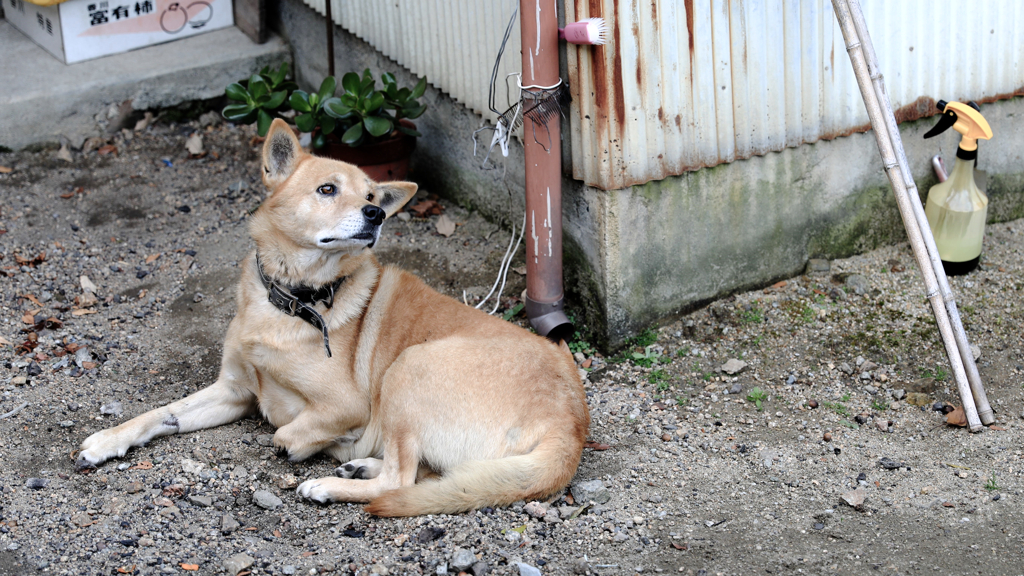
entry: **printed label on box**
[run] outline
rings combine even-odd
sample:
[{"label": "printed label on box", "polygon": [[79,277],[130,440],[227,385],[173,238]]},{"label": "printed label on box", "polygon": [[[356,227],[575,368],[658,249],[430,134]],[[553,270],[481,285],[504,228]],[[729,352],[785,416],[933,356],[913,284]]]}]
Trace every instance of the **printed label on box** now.
[{"label": "printed label on box", "polygon": [[111,53],[111,42],[117,43],[120,51],[158,43],[232,25],[233,21],[232,9],[230,0],[187,0],[183,2],[168,0],[72,0],[61,5],[61,15],[65,44],[65,54],[69,63]]}]

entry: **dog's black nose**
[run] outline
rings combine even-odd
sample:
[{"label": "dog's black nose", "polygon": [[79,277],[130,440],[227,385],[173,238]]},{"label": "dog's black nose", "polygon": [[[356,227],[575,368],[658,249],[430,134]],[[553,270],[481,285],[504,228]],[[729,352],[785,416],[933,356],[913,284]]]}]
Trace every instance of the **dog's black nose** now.
[{"label": "dog's black nose", "polygon": [[362,211],[367,221],[374,225],[380,225],[386,217],[385,211],[374,205],[368,205],[363,207]]}]

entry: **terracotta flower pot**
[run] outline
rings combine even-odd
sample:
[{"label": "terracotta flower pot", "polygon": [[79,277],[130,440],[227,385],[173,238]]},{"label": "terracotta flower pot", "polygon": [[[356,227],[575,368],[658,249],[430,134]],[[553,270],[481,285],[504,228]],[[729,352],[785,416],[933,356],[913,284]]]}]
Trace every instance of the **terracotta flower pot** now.
[{"label": "terracotta flower pot", "polygon": [[[373,180],[379,182],[401,180],[407,179],[409,167],[409,159],[416,145],[416,137],[402,133],[395,130],[390,139],[381,142],[354,147],[345,144],[332,134],[322,148],[314,150],[314,154],[357,165]],[[415,125],[403,118],[400,123],[407,128],[415,129]]]}]

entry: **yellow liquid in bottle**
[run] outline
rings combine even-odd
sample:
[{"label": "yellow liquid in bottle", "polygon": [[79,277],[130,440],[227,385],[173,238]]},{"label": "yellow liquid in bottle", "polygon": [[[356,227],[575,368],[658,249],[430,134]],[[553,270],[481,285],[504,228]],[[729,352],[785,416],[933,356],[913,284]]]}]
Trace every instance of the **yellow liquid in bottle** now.
[{"label": "yellow liquid in bottle", "polygon": [[965,262],[980,257],[987,214],[988,199],[976,185],[973,178],[973,163],[957,158],[952,176],[948,180],[933,187],[929,192],[925,208],[926,215],[941,259],[946,262]]}]

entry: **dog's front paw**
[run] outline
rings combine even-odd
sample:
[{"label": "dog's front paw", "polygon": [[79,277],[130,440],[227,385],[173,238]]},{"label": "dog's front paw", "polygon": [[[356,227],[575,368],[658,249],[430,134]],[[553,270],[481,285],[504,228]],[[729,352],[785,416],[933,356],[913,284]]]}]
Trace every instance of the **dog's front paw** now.
[{"label": "dog's front paw", "polygon": [[118,445],[117,435],[110,428],[93,434],[82,443],[75,465],[77,469],[81,470],[89,468],[94,468],[112,458],[123,456],[128,448],[121,449]]},{"label": "dog's front paw", "polygon": [[300,498],[313,501],[322,504],[328,504],[333,502],[334,500],[325,484],[324,479],[314,479],[306,481],[299,485],[296,491]]}]

